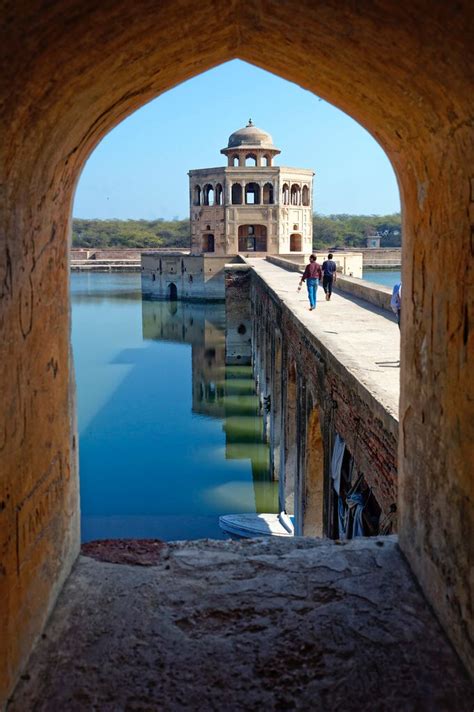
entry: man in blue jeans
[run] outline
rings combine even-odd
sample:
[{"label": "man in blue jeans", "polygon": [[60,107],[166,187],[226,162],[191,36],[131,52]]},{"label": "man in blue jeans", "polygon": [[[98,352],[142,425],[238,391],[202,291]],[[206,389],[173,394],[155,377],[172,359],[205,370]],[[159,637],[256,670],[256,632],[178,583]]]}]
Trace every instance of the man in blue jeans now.
[{"label": "man in blue jeans", "polygon": [[322,277],[322,272],[321,267],[316,260],[316,256],[312,254],[309,259],[309,264],[306,266],[298,287],[299,292],[304,281],[307,283],[308,296],[310,304],[310,310],[314,310],[316,308],[317,292],[319,281]]}]

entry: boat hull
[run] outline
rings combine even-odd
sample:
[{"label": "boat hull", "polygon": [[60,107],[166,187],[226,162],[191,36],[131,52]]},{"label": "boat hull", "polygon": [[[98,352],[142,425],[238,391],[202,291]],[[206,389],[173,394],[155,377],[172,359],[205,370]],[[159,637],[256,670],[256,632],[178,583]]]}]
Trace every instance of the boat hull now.
[{"label": "boat hull", "polygon": [[281,522],[280,515],[276,514],[263,513],[261,514],[249,514],[223,515],[219,517],[219,526],[227,533],[233,536],[248,538],[270,536],[293,537],[294,533],[289,531]]}]

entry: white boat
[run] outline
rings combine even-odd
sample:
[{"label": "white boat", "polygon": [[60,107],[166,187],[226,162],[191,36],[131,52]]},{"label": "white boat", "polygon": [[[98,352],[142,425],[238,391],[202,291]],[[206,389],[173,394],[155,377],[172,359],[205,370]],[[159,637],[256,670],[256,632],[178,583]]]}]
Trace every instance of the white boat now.
[{"label": "white boat", "polygon": [[235,536],[248,538],[266,536],[294,537],[294,517],[290,516],[283,512],[279,514],[266,513],[254,514],[239,514],[223,515],[219,517],[219,526],[228,534]]}]

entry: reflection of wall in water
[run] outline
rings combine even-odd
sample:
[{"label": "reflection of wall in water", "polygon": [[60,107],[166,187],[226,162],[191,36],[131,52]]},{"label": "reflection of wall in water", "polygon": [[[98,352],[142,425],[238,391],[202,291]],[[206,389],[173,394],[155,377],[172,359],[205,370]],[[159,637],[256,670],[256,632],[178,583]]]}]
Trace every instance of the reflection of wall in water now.
[{"label": "reflection of wall in water", "polygon": [[191,304],[184,302],[142,301],[142,317],[143,335],[146,339],[170,341],[176,343],[186,343],[192,345],[192,354],[193,412],[216,417],[224,417],[223,400],[218,398],[218,390],[222,390],[222,382],[225,376],[225,311],[223,305]]},{"label": "reflection of wall in water", "polygon": [[[226,317],[224,305],[215,304],[157,301],[142,301],[142,318],[143,338],[151,340],[158,340],[190,344],[192,348],[192,409],[193,413],[223,420],[223,428],[226,440],[226,460],[251,460],[257,511],[274,511],[273,489],[262,488],[261,484],[269,481],[269,447],[265,440],[263,417],[251,366],[245,364],[248,344],[242,341],[243,355],[240,363],[226,365]],[[233,344],[233,354],[238,356]]]}]

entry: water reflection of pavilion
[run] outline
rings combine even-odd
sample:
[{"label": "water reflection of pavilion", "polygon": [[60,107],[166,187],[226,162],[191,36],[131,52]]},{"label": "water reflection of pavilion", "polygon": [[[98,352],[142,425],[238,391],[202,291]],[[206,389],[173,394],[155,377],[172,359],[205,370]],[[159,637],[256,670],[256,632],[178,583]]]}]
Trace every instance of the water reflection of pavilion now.
[{"label": "water reflection of pavilion", "polygon": [[[226,439],[226,459],[247,459],[251,461],[257,511],[274,511],[277,505],[274,494],[276,489],[270,479],[269,460],[269,447],[265,440],[263,418],[260,411],[260,404],[250,365],[226,365],[225,322],[225,306],[221,304],[157,301],[142,301],[142,320],[143,338],[151,340],[158,340],[190,344],[192,348],[192,411],[197,414],[222,420]],[[262,487],[267,481],[270,486]]]}]

